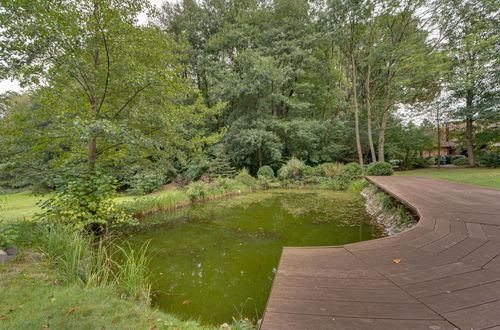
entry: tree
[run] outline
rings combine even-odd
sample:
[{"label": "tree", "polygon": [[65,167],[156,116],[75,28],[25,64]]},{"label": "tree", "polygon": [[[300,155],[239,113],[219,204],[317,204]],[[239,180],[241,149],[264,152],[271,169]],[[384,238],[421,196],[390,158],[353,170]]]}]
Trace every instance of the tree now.
[{"label": "tree", "polygon": [[499,114],[498,99],[498,86],[499,82],[498,69],[499,65],[497,44],[498,40],[498,5],[496,1],[487,0],[469,1],[446,0],[441,2],[436,2],[436,10],[440,29],[445,38],[444,49],[452,60],[451,71],[449,77],[449,87],[453,92],[452,97],[463,100],[465,104],[455,113],[459,117],[465,119],[466,126],[465,134],[468,158],[471,166],[475,166],[474,141],[474,121],[483,118],[498,118]]},{"label": "tree", "polygon": [[231,166],[230,160],[225,151],[222,145],[214,152],[215,158],[210,164],[208,171],[208,175],[213,178],[217,178],[224,177],[224,178],[233,177],[236,173],[235,168]]},{"label": "tree", "polygon": [[182,45],[153,25],[140,26],[136,23],[138,14],[149,9],[149,2],[145,0],[43,0],[39,1],[3,0],[0,15],[1,30],[0,71],[2,78],[9,77],[20,79],[23,84],[35,87],[34,95],[40,103],[42,126],[37,127],[30,147],[26,152],[52,150],[57,158],[53,166],[62,165],[67,168],[86,163],[91,172],[98,166],[107,169],[120,167],[139,162],[151,162],[163,157],[168,157],[178,148],[196,148],[195,142],[203,143],[203,132],[197,134],[196,125],[218,109],[208,110],[197,96],[189,81],[180,77],[183,70],[181,51]]}]

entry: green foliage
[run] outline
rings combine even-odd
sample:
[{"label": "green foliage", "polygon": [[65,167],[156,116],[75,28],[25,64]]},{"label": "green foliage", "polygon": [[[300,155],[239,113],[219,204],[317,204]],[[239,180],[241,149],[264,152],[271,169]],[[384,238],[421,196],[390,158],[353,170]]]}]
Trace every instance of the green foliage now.
[{"label": "green foliage", "polygon": [[270,166],[266,165],[261,167],[260,167],[257,173],[258,178],[260,179],[265,178],[269,179],[273,179],[275,178],[275,174],[273,169]]},{"label": "green foliage", "polygon": [[3,223],[1,219],[0,220],[0,249],[2,249],[13,245],[17,240],[20,236],[21,233],[18,230],[15,224],[13,223],[6,223],[8,224]]},{"label": "green foliage", "polygon": [[205,199],[208,195],[209,190],[210,186],[209,184],[201,181],[195,181],[197,182],[192,182],[185,187],[187,188],[186,193],[189,198],[192,202]]},{"label": "green foliage", "polygon": [[236,172],[235,168],[231,166],[230,160],[223,148],[219,148],[215,153],[215,159],[212,161],[208,170],[208,175],[212,178],[229,178],[234,177]]},{"label": "green foliage", "polygon": [[257,183],[256,179],[252,176],[251,176],[246,168],[244,168],[236,175],[235,180],[240,183],[241,183],[250,188],[254,187]]},{"label": "green foliage", "polygon": [[326,177],[333,178],[339,175],[341,172],[344,165],[341,163],[324,163],[320,165],[320,166],[322,173],[322,175]]},{"label": "green foliage", "polygon": [[500,153],[496,153],[492,152],[490,153],[486,153],[481,156],[479,160],[479,164],[488,167],[496,168],[500,167]]},{"label": "green foliage", "polygon": [[209,167],[203,163],[199,161],[191,161],[187,166],[184,171],[184,176],[188,183],[189,182],[196,181],[200,179],[207,171]]},{"label": "green foliage", "polygon": [[48,226],[42,225],[39,230],[41,249],[51,263],[56,264],[63,276],[64,281],[68,283],[76,283],[84,287],[114,286],[123,296],[137,300],[149,302],[150,294],[149,274],[147,267],[149,260],[147,249],[149,244],[144,244],[138,251],[134,251],[129,247],[128,249],[101,241],[96,244],[91,236],[87,236],[80,231],[59,224]]},{"label": "green foliage", "polygon": [[98,173],[74,178],[70,178],[66,184],[50,195],[48,199],[41,203],[42,213],[37,216],[47,222],[55,222],[71,226],[77,229],[92,231],[98,233],[108,229],[110,227],[133,223],[131,217],[118,209],[113,199],[116,186],[115,180],[108,176]]},{"label": "green foliage", "polygon": [[130,181],[131,189],[135,194],[144,195],[155,191],[164,184],[165,180],[165,176],[159,170],[149,169],[145,169],[135,174]]},{"label": "green foliage", "polygon": [[281,179],[293,179],[297,180],[301,179],[306,165],[305,166],[304,162],[296,158],[291,158],[288,162],[281,167],[278,172],[278,177]]},{"label": "green foliage", "polygon": [[356,193],[360,193],[362,190],[368,186],[368,182],[366,180],[362,179],[363,180],[357,180],[350,183],[347,189],[348,189],[348,191]]},{"label": "green foliage", "polygon": [[352,162],[345,165],[341,168],[340,172],[337,176],[340,180],[348,182],[352,181],[362,176],[363,174],[363,169],[358,163]]},{"label": "green foliage", "polygon": [[469,165],[469,161],[468,161],[467,157],[460,157],[462,158],[457,158],[454,160],[452,162],[453,165],[462,166],[464,166]]},{"label": "green foliage", "polygon": [[376,162],[369,164],[367,170],[367,175],[380,176],[389,176],[393,174],[394,172],[390,163],[384,162]]}]

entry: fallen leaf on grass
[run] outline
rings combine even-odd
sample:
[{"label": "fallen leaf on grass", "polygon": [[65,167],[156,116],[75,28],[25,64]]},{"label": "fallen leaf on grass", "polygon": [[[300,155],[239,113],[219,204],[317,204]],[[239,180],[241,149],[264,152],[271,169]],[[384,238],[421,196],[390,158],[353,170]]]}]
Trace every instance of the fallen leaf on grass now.
[{"label": "fallen leaf on grass", "polygon": [[7,313],[9,314],[13,312],[13,309],[9,309]]},{"label": "fallen leaf on grass", "polygon": [[191,300],[186,300],[182,302],[183,305],[188,304],[192,303],[191,302]]},{"label": "fallen leaf on grass", "polygon": [[8,320],[8,318],[6,316],[2,315],[0,315],[0,320]]},{"label": "fallen leaf on grass", "polygon": [[392,260],[394,264],[395,262],[397,264],[401,262],[401,260],[399,259],[394,259]]},{"label": "fallen leaf on grass", "polygon": [[48,324],[43,324],[42,327],[44,328],[48,328],[51,326]]},{"label": "fallen leaf on grass", "polygon": [[66,314],[65,313],[65,317],[69,316],[71,313],[75,312],[76,309],[74,308],[70,308]]}]

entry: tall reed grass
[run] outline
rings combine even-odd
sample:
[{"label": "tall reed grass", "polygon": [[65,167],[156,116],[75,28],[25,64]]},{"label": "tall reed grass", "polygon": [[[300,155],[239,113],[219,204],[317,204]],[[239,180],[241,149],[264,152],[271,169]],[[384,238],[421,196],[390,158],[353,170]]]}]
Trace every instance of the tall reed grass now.
[{"label": "tall reed grass", "polygon": [[41,244],[41,249],[48,261],[56,265],[60,270],[64,283],[77,283],[84,287],[112,286],[122,295],[130,298],[149,302],[151,289],[148,267],[149,259],[147,242],[137,251],[128,246],[124,248],[112,242],[105,242],[101,239],[96,242],[94,238],[73,229],[60,225],[44,226],[39,229]]}]

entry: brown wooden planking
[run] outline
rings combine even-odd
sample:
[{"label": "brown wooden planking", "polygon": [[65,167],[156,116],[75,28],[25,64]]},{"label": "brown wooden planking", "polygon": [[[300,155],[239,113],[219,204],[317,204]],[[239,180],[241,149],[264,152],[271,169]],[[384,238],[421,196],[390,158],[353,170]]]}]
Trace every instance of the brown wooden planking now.
[{"label": "brown wooden planking", "polygon": [[[500,190],[479,187],[416,177],[368,177],[369,180],[417,212],[420,217],[419,223],[413,229],[391,237],[337,247],[303,248],[285,248],[281,260],[261,325],[262,329],[477,329],[500,327],[500,225]],[[394,263],[393,259],[401,259],[400,263]]]}]

